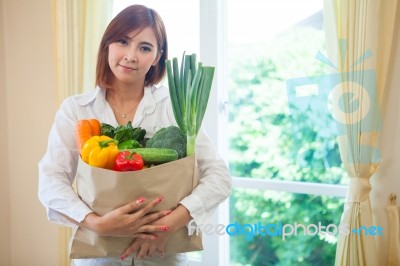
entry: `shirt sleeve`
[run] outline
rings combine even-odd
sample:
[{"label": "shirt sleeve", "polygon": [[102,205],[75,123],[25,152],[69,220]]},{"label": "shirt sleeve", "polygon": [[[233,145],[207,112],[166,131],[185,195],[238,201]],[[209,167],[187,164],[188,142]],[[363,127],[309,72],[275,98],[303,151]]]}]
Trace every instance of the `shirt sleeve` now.
[{"label": "shirt sleeve", "polygon": [[75,226],[83,220],[87,214],[93,212],[79,197],[75,192],[72,185],[74,181],[79,156],[75,140],[75,132],[76,118],[73,111],[74,106],[66,100],[63,103],[57,113],[49,135],[47,151],[39,163],[39,178],[38,195],[39,199],[46,209],[49,220],[59,224],[72,227]]},{"label": "shirt sleeve", "polygon": [[203,130],[200,130],[196,140],[195,151],[198,164],[200,177],[199,180],[199,184],[190,195],[183,199],[180,203],[188,209],[192,217],[197,225],[204,225],[209,217],[214,213],[220,203],[221,203],[230,195],[232,184],[228,169],[225,162],[216,151],[212,142]]}]

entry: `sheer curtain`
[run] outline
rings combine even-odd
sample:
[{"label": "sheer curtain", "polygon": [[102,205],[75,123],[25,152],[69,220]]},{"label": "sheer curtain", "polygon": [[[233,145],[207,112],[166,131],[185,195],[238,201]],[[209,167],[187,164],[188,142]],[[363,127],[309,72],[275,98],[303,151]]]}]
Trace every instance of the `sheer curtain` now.
[{"label": "sheer curtain", "polygon": [[[58,100],[59,103],[68,96],[94,88],[95,76],[96,60],[98,48],[103,33],[112,15],[113,0],[53,0],[52,5],[54,42],[56,54],[56,60],[55,65],[56,69],[57,89]],[[68,250],[69,240],[71,236],[71,230],[66,228],[60,227],[59,232],[59,254],[60,261],[59,265],[70,265]]]},{"label": "sheer curtain", "polygon": [[387,262],[387,266],[393,266],[400,265],[400,228],[399,209],[396,204],[396,200],[397,196],[396,194],[390,194],[390,203],[386,208],[388,216],[389,236],[389,249]]},{"label": "sheer curtain", "polygon": [[112,16],[113,0],[54,0],[52,10],[53,10],[54,34],[56,50],[57,85],[58,97],[60,101],[71,95],[93,88],[94,84],[95,76],[96,59],[99,45],[102,35]]},{"label": "sheer curtain", "polygon": [[[333,98],[338,101],[333,111],[338,127],[338,139],[342,161],[349,177],[349,188],[340,224],[348,225],[349,233],[339,235],[336,257],[336,265],[377,265],[375,236],[366,236],[366,229],[373,225],[369,194],[372,189],[370,179],[380,165],[381,157],[378,140],[379,133],[382,129],[381,118],[384,106],[383,102],[387,93],[387,80],[390,73],[390,60],[393,48],[393,36],[397,5],[397,1],[361,0],[348,1],[340,0],[324,0],[326,33],[328,40],[328,51],[337,63],[338,67],[340,82],[332,92]],[[351,229],[361,229],[355,232]]]}]

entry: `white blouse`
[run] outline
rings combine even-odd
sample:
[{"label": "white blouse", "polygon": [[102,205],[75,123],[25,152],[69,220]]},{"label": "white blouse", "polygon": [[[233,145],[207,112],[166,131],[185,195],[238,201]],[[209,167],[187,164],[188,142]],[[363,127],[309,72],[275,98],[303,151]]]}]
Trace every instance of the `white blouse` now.
[{"label": "white blouse", "polygon": [[[83,220],[92,210],[81,200],[72,187],[76,173],[79,156],[75,140],[75,126],[78,120],[95,118],[100,121],[114,126],[118,125],[114,114],[105,97],[105,90],[97,87],[95,89],[87,93],[72,96],[64,100],[60,108],[57,112],[49,136],[47,151],[39,163],[39,184],[38,195],[40,200],[46,209],[49,220],[67,226],[75,226]],[[196,156],[198,163],[200,175],[199,184],[190,195],[183,199],[180,203],[188,209],[197,225],[205,224],[207,219],[216,210],[217,206],[229,196],[231,189],[231,179],[226,164],[217,153],[211,141],[202,129],[200,130],[196,140]],[[139,104],[132,125],[146,129],[146,137],[151,137],[158,129],[172,125],[177,125],[173,113],[167,87],[159,86],[145,87],[143,98]]]}]

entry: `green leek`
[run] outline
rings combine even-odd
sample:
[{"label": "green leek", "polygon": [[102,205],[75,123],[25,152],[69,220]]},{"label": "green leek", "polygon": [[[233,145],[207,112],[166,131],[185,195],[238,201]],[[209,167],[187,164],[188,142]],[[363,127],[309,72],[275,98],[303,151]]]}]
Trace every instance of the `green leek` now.
[{"label": "green leek", "polygon": [[210,66],[203,66],[201,62],[197,63],[196,54],[187,55],[183,54],[181,65],[179,71],[178,61],[176,57],[171,60],[166,60],[166,65],[169,89],[174,116],[179,127],[186,136],[187,138],[187,157],[195,153],[195,141],[199,130],[201,126],[208,102],[214,74],[215,68]]}]

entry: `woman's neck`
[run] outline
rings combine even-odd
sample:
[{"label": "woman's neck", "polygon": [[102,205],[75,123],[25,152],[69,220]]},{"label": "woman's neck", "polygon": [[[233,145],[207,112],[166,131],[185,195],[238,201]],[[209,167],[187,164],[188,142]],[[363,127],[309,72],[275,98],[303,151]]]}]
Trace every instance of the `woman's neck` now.
[{"label": "woman's neck", "polygon": [[110,88],[106,90],[106,99],[112,109],[119,124],[125,124],[129,121],[133,120],[137,107],[143,97],[144,93],[144,89],[143,85],[141,86],[122,86],[116,84]]},{"label": "woman's neck", "polygon": [[128,85],[124,84],[116,83],[111,88],[107,89],[106,96],[107,101],[111,104],[117,105],[118,106],[122,108],[126,105],[132,105],[132,103],[139,103],[142,98],[143,98],[144,92],[144,88],[143,84],[139,85],[133,84]]}]

